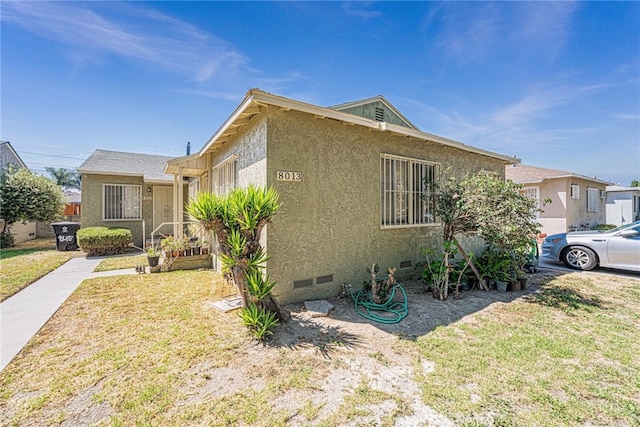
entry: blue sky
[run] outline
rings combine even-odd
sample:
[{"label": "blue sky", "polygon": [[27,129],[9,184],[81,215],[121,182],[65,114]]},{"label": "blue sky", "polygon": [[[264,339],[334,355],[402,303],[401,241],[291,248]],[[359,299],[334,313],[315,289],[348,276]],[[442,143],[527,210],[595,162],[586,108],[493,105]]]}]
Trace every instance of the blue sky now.
[{"label": "blue sky", "polygon": [[382,94],[421,130],[485,149],[521,158],[523,164],[565,170],[626,185],[640,176],[640,2],[99,2],[1,2],[1,139],[9,140],[30,168],[40,172],[47,166],[75,168],[97,148],[174,156],[184,155],[187,140],[197,151],[232,112],[250,88],[255,88],[325,107]]}]

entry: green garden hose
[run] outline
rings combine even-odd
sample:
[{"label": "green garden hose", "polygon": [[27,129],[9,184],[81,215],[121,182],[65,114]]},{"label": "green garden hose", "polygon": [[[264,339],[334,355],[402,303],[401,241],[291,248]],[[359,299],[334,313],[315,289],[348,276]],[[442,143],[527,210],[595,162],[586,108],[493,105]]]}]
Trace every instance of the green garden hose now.
[{"label": "green garden hose", "polygon": [[[391,324],[398,323],[408,315],[408,307],[407,296],[404,289],[400,284],[396,284],[393,288],[386,302],[382,304],[375,303],[371,298],[371,290],[361,289],[355,296],[349,288],[349,292],[355,304],[355,310],[361,316],[367,319],[386,324]],[[393,301],[396,291],[399,287],[403,297],[403,302]],[[380,314],[375,314],[374,312],[390,313],[389,318]]]}]

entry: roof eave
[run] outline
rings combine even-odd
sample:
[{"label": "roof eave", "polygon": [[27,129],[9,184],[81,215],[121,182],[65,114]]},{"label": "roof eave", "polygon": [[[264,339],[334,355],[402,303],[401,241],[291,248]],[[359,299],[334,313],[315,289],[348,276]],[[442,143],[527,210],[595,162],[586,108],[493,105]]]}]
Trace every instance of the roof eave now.
[{"label": "roof eave", "polygon": [[417,130],[410,129],[405,127],[383,122],[379,124],[380,129],[419,139],[431,141],[447,146],[482,155],[494,158],[501,160],[507,164],[513,164],[520,163],[521,159],[514,156],[510,156],[497,153],[471,146],[465,144],[460,142],[435,135]]},{"label": "roof eave", "polygon": [[[248,115],[258,114],[256,107],[269,105],[281,108],[285,110],[294,110],[310,114],[317,118],[326,118],[338,120],[348,124],[359,125],[372,130],[389,131],[398,134],[439,143],[443,145],[486,156],[500,160],[508,164],[521,163],[520,158],[500,154],[474,147],[452,140],[423,132],[419,130],[383,122],[379,122],[359,116],[286,98],[261,91],[257,89],[250,89],[240,104],[200,150],[195,154],[170,160],[165,167],[165,173],[178,173],[179,167],[183,166],[183,174],[187,175],[188,163],[194,160],[200,159],[214,147],[226,141],[228,137],[236,132],[233,128],[238,128],[237,121]],[[206,171],[197,167],[192,175],[198,175]]]}]

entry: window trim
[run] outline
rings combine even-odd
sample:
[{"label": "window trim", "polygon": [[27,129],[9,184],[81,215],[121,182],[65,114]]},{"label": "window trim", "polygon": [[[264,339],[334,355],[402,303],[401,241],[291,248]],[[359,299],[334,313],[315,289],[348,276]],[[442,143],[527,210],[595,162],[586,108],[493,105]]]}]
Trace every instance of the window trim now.
[{"label": "window trim", "polygon": [[[595,187],[587,187],[587,212],[598,212],[600,208],[600,206],[599,189]],[[591,204],[590,202],[593,197],[593,202],[596,206],[590,206]]]},{"label": "window trim", "polygon": [[[384,153],[381,153],[379,167],[379,225],[380,229],[416,228],[421,227],[437,226],[441,224],[440,220],[433,211],[434,222],[416,223],[414,216],[413,218],[415,197],[422,197],[423,193],[421,187],[417,192],[413,185],[413,173],[416,165],[428,166],[433,167],[433,175],[435,180],[439,178],[441,163],[415,158]],[[405,191],[408,195],[407,200],[407,222],[400,224],[385,224],[386,202],[386,190],[384,187],[384,175],[383,167],[385,160],[407,162],[407,174],[406,181],[410,187]],[[390,191],[397,191],[395,189]]]},{"label": "window trim", "polygon": [[[210,176],[211,187],[210,191],[217,195],[223,195],[227,194],[236,187],[236,174],[237,172],[236,161],[239,155],[233,154],[215,165],[211,169],[211,178]],[[218,181],[220,173],[220,172],[227,168],[231,169],[223,173],[225,182],[221,185]],[[232,182],[227,181],[230,177],[232,178]],[[223,191],[220,191],[221,187]]]},{"label": "window trim", "polygon": [[580,186],[576,184],[571,184],[570,187],[570,198],[575,200],[579,200],[580,198]]},{"label": "window trim", "polygon": [[[144,219],[143,212],[143,204],[142,185],[138,184],[114,183],[102,183],[101,212],[102,221],[114,221],[118,222],[123,221],[141,221]],[[120,188],[128,187],[137,189],[138,194],[139,210],[139,216],[134,218],[106,218],[107,205],[105,200],[106,194],[105,194],[107,186],[114,187],[122,187]]]}]

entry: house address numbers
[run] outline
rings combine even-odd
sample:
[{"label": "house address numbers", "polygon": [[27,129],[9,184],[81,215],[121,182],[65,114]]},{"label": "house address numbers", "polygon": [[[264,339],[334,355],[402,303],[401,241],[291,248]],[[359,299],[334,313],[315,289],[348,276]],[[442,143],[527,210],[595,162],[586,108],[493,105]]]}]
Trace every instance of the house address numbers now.
[{"label": "house address numbers", "polygon": [[280,181],[302,181],[302,172],[288,171],[277,171],[277,180]]}]

